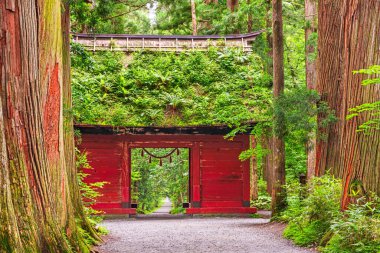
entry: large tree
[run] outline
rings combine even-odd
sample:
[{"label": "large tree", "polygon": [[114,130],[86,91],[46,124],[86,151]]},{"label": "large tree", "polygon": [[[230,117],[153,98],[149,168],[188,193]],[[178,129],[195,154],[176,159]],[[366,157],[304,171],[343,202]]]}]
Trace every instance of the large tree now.
[{"label": "large tree", "polygon": [[[316,90],[316,45],[317,23],[317,0],[305,0],[305,22],[306,20],[305,29],[305,44],[306,74],[306,84],[308,89],[312,90]],[[315,159],[316,151],[315,153],[316,140],[315,131],[310,133],[310,139],[307,146],[308,155],[307,166],[307,176],[310,180],[315,174]]]},{"label": "large tree", "polygon": [[[64,113],[70,110],[69,57],[68,48],[68,4],[57,0],[35,0],[31,1],[7,0],[0,2],[0,77],[1,83],[0,104],[0,216],[0,248],[10,252],[55,252],[88,251],[88,248],[77,228],[86,224],[78,190],[73,155],[72,126],[71,117],[64,117]],[[77,224],[76,219],[83,220],[83,224]],[[62,9],[63,3],[66,8]]]},{"label": "large tree", "polygon": [[196,9],[196,5],[195,0],[191,0],[191,6],[192,22],[192,27],[194,37],[196,34],[197,36],[197,22]]},{"label": "large tree", "polygon": [[352,182],[361,183],[365,190],[380,192],[380,131],[375,131],[367,135],[356,131],[359,125],[368,120],[369,116],[365,114],[350,121],[345,120],[349,109],[363,103],[368,103],[380,100],[379,87],[374,85],[366,86],[360,86],[361,82],[365,76],[352,74],[354,70],[363,69],[375,64],[380,64],[380,1],[376,0],[361,1],[357,0],[344,0],[338,1],[320,0],[318,9],[318,44],[319,58],[317,80],[317,88],[324,100],[328,102],[329,106],[336,111],[338,122],[325,131],[326,140],[319,140],[317,144],[317,174],[322,174],[329,170],[344,180],[344,188],[342,200],[342,208],[347,205],[349,198],[348,194]]},{"label": "large tree", "polygon": [[[273,156],[273,171],[272,178],[273,176],[272,195],[272,214],[275,215],[284,209],[286,199],[284,186],[285,184],[285,152],[284,131],[285,127],[284,116],[282,110],[278,110],[275,114],[275,131],[272,144]],[[272,0],[273,15],[272,20],[273,44],[273,93],[275,99],[279,98],[284,92],[284,55],[283,32],[282,5],[282,0]]]}]

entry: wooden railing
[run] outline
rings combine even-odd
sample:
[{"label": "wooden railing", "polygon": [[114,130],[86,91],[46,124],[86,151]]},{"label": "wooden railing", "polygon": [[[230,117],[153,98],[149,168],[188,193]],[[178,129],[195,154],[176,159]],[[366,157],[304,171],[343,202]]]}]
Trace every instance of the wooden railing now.
[{"label": "wooden railing", "polygon": [[204,36],[195,36],[181,35],[177,36],[173,35],[138,35],[116,34],[73,34],[73,40],[78,43],[82,44],[87,50],[96,51],[105,51],[105,50],[130,52],[142,50],[161,51],[173,51],[177,52],[186,51],[206,51],[211,47],[216,47],[220,48],[231,47],[241,48],[245,52],[252,52],[252,43],[262,31],[246,34],[220,36],[216,35]]}]

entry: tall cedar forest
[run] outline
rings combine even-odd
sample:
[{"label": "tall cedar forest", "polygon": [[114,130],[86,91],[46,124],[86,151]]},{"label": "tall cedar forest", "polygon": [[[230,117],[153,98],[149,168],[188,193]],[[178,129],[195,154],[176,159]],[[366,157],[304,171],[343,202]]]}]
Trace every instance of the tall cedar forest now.
[{"label": "tall cedar forest", "polygon": [[[226,125],[233,129],[225,138],[233,138],[236,134],[249,132],[254,140],[251,148],[241,153],[239,159],[251,161],[251,205],[272,212],[272,221],[287,223],[283,235],[297,245],[316,248],[322,252],[380,252],[380,0],[177,0],[1,0],[0,8],[0,252],[90,252],[93,246],[102,243],[101,235],[106,232],[99,224],[102,215],[90,207],[99,195],[97,190],[109,182],[85,183],[86,173],[91,170],[85,154],[76,148],[82,138],[74,129],[75,124],[119,126],[177,126]],[[72,33],[107,34],[211,35],[247,34],[254,31],[262,31],[252,45],[253,52],[247,53],[240,48],[210,48],[206,51],[161,52],[150,50],[141,50],[136,52],[90,51],[72,39]],[[161,205],[163,198],[170,197],[172,204],[172,213],[183,213],[182,203],[188,201],[189,151],[183,148],[170,161],[148,160],[141,148],[132,151],[132,198],[139,203],[138,213],[150,213]],[[167,149],[149,149],[154,154],[166,154]],[[248,130],[247,126],[253,123],[256,127]]]}]

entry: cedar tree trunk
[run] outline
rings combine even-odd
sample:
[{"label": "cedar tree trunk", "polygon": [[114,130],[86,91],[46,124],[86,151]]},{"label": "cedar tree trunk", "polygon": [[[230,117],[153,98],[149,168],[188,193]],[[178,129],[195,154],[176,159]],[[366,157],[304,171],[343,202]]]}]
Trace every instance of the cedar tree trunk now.
[{"label": "cedar tree trunk", "polygon": [[247,0],[247,4],[249,8],[249,11],[247,19],[247,29],[248,33],[251,33],[253,30],[253,18],[250,6],[251,4],[251,0]]},{"label": "cedar tree trunk", "polygon": [[380,85],[361,86],[361,82],[366,76],[353,74],[352,71],[368,67],[380,63],[380,0],[344,0],[338,1],[320,0],[318,6],[319,19],[318,30],[319,35],[318,43],[319,58],[317,80],[317,89],[330,107],[336,111],[338,122],[326,130],[327,140],[317,142],[317,175],[322,174],[331,169],[332,174],[343,178],[343,185],[342,208],[346,207],[349,200],[348,195],[351,181],[360,181],[366,191],[374,191],[380,194],[380,131],[373,132],[369,135],[356,132],[358,126],[369,119],[368,115],[360,116],[348,121],[345,119],[349,109],[360,104],[378,101],[380,97]]},{"label": "cedar tree trunk", "polygon": [[0,104],[0,218],[2,225],[0,229],[0,248],[10,252],[71,252],[69,251],[81,252],[88,249],[78,231],[74,213],[74,206],[72,202],[73,190],[77,190],[76,185],[75,170],[72,153],[67,156],[65,152],[72,148],[71,144],[66,147],[64,137],[69,138],[65,132],[63,116],[63,103],[67,103],[69,80],[64,73],[69,71],[68,61],[69,52],[63,53],[65,48],[62,30],[62,3],[58,0],[2,0],[0,4],[0,77],[1,83]]},{"label": "cedar tree trunk", "polygon": [[[284,185],[285,185],[285,148],[284,135],[282,132],[285,127],[284,125],[284,116],[282,112],[279,112],[275,117],[275,128],[273,140],[273,174],[272,203],[272,214],[275,215],[284,209],[286,200]],[[273,91],[275,99],[282,95],[284,91],[284,57],[283,34],[282,7],[282,0],[272,0],[273,18],[272,17],[273,34]]]},{"label": "cedar tree trunk", "polygon": [[[306,46],[305,50],[306,64],[306,84],[308,89],[312,90],[316,90],[316,61],[315,57],[316,53],[316,45],[313,44],[314,40],[317,30],[317,0],[305,0],[305,19],[306,23],[305,28],[305,38]],[[316,134],[314,131],[310,133],[310,139],[307,145],[307,151],[308,155],[307,162],[307,178],[309,179],[315,176],[315,165],[316,154],[315,150],[316,144]]]},{"label": "cedar tree trunk", "polygon": [[192,29],[194,37],[196,34],[197,36],[197,22],[196,11],[196,7],[195,0],[191,0],[191,6],[192,22]]}]

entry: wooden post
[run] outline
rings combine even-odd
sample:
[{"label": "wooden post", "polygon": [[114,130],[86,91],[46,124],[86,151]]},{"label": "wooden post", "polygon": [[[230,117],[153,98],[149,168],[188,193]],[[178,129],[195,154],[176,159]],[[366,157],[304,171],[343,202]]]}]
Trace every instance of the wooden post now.
[{"label": "wooden post", "polygon": [[126,141],[124,141],[123,146],[123,155],[121,175],[121,204],[122,208],[130,208],[131,206],[131,191],[130,187],[131,181],[130,183],[131,173],[131,149],[129,145]]},{"label": "wooden post", "polygon": [[96,38],[94,34],[93,47],[93,52],[95,52],[96,48]]},{"label": "wooden post", "polygon": [[145,38],[142,38],[142,48],[145,49]]},{"label": "wooden post", "polygon": [[127,52],[129,49],[129,38],[127,36]]},{"label": "wooden post", "polygon": [[[245,207],[250,207],[250,160],[247,160],[242,162],[243,176],[243,193],[242,206]],[[248,134],[244,139],[244,149],[246,150],[250,148],[250,137]]]},{"label": "wooden post", "polygon": [[159,51],[161,51],[161,38],[159,38]]},{"label": "wooden post", "polygon": [[191,203],[193,208],[197,208],[201,207],[200,190],[200,149],[199,144],[200,143],[196,142],[191,150],[191,166],[192,186],[192,192],[191,197],[192,195]]},{"label": "wooden post", "polygon": [[193,52],[194,50],[194,39],[192,37],[192,42],[191,43]]},{"label": "wooden post", "polygon": [[178,38],[177,37],[175,41],[176,53],[178,50]]}]

